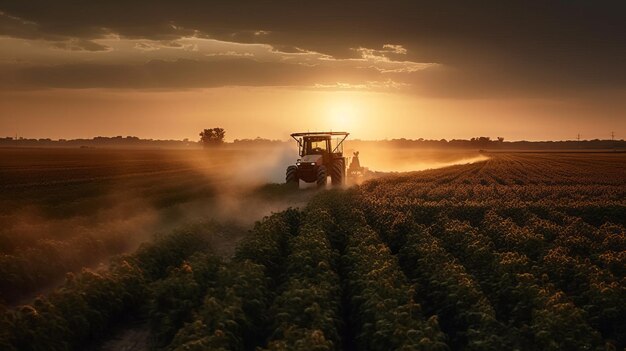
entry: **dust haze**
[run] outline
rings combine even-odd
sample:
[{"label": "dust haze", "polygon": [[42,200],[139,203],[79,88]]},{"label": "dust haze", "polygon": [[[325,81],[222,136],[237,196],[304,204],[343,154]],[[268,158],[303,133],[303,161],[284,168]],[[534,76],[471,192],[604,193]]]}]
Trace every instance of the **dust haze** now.
[{"label": "dust haze", "polygon": [[373,171],[387,173],[420,171],[422,170],[446,167],[457,164],[463,164],[483,161],[489,159],[475,150],[466,150],[460,149],[456,150],[426,149],[422,149],[402,147],[379,147],[368,145],[362,145],[354,146],[348,143],[346,149],[346,155],[351,156],[355,151],[359,151],[359,156],[361,164]]},{"label": "dust haze", "polygon": [[[110,256],[134,251],[141,243],[149,241],[155,236],[178,230],[192,230],[207,233],[219,253],[227,256],[232,254],[235,245],[255,222],[272,213],[291,207],[303,207],[316,192],[316,188],[302,184],[299,191],[282,186],[286,167],[298,159],[296,146],[288,142],[270,146],[240,148],[226,147],[203,150],[49,150],[43,149],[21,150],[0,150],[0,185],[3,191],[0,200],[0,251],[3,262],[24,261],[23,267],[4,266],[0,271],[0,285],[13,287],[5,290],[0,298],[15,302],[51,288],[63,281],[64,272],[105,266]],[[384,172],[407,172],[484,159],[478,153],[421,150],[361,148],[360,163],[384,177]],[[348,144],[344,154],[349,157],[354,150]],[[15,276],[26,277],[16,282]]]}]

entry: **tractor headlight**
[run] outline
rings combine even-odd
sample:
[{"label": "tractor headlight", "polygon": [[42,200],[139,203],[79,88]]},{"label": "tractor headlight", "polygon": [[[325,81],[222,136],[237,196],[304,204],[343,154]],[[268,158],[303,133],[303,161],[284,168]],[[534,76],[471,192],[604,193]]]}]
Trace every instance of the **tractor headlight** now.
[{"label": "tractor headlight", "polygon": [[297,162],[296,165],[299,166],[302,164],[299,162]]}]

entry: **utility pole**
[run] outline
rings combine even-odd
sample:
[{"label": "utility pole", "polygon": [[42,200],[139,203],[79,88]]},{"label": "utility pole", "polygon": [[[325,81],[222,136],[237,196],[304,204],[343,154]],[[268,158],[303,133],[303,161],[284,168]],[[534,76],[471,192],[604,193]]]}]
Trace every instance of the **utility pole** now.
[{"label": "utility pole", "polygon": [[581,142],[580,141],[580,138],[581,136],[579,132],[577,135],[577,141]]},{"label": "utility pole", "polygon": [[614,131],[612,131],[611,134],[611,140],[614,141]]}]

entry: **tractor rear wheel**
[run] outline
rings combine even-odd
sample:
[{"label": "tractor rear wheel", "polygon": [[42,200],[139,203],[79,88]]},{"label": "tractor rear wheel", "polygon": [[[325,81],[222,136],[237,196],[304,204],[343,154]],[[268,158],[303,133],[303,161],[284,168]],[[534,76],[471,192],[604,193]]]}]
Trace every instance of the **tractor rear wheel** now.
[{"label": "tractor rear wheel", "polygon": [[298,185],[299,181],[297,174],[297,167],[293,165],[292,165],[287,168],[286,173],[286,183],[289,184],[294,185]]},{"label": "tractor rear wheel", "polygon": [[333,162],[331,172],[331,182],[333,186],[340,186],[344,184],[345,178],[345,169],[344,160],[342,159],[338,159]]},{"label": "tractor rear wheel", "polygon": [[326,167],[322,165],[318,167],[317,176],[317,185],[318,187],[322,187],[326,185],[327,181],[327,174]]}]

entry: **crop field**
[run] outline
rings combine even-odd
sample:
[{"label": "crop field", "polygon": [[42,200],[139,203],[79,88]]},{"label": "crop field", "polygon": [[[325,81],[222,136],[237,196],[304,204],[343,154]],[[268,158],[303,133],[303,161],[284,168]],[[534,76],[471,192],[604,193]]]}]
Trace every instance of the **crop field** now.
[{"label": "crop field", "polygon": [[[285,204],[264,200],[263,205],[256,209],[246,209],[246,216],[242,216],[241,198],[247,199],[247,203],[254,204],[256,198],[263,197],[257,188],[258,184],[244,178],[238,171],[245,170],[250,160],[268,152],[249,150],[218,150],[208,153],[197,150],[144,150],[23,148],[0,148],[0,288],[0,300],[14,304],[57,285],[69,271],[79,271],[83,267],[95,267],[112,255],[132,251],[156,233],[166,233],[183,226],[221,227],[220,234],[245,233],[244,225],[248,226],[274,209],[287,208]],[[271,179],[270,169],[260,167],[260,183]],[[204,223],[217,219],[221,223]]]},{"label": "crop field", "polygon": [[[206,232],[188,229],[164,235],[130,253],[116,256],[106,270],[69,273],[61,286],[25,305],[0,309],[0,350],[78,350],[94,348],[118,325],[132,317],[145,320],[151,334],[146,348],[164,350],[609,350],[626,348],[626,153],[496,153],[484,161],[418,172],[389,175],[350,188],[319,191],[305,206],[277,211],[257,222],[229,257],[218,253]],[[6,253],[26,243],[1,244]],[[51,213],[55,212],[54,199],[43,199]],[[191,194],[203,194],[199,182]],[[25,179],[23,184],[35,184],[41,180]]]}]

